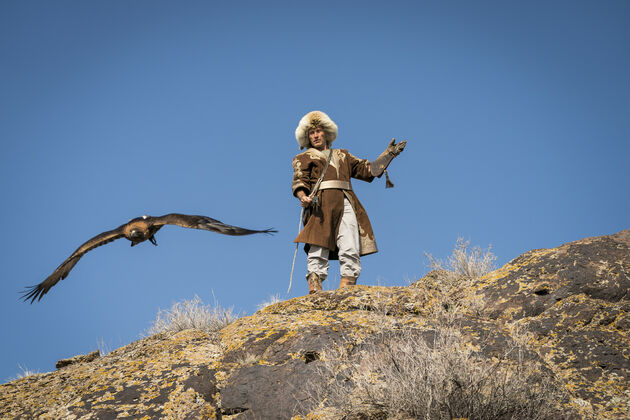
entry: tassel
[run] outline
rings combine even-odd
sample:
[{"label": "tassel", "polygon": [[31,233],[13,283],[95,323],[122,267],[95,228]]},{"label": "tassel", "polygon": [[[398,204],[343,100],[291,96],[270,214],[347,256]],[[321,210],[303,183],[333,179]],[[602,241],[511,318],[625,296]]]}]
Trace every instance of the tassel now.
[{"label": "tassel", "polygon": [[387,170],[384,171],[386,178],[386,183],[385,188],[393,188],[394,186],[394,185],[391,181],[388,175],[388,174]]}]

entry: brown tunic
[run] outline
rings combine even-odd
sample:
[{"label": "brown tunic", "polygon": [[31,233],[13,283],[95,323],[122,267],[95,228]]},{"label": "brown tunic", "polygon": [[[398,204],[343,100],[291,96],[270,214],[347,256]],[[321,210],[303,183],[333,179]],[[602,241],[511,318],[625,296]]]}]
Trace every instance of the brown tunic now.
[{"label": "brown tunic", "polygon": [[[343,212],[343,203],[344,197],[348,199],[354,210],[359,225],[360,241],[360,256],[378,252],[373,232],[367,213],[352,190],[326,189],[318,192],[320,206],[318,210],[314,211],[303,229],[293,241],[296,242],[321,246],[327,248],[331,251],[330,259],[336,259],[336,253],[337,249],[336,240]],[[307,194],[311,192],[326,164],[327,157],[325,153],[314,148],[310,148],[293,158],[293,178],[292,189],[294,197],[299,189],[304,189]],[[323,180],[337,180],[350,182],[351,178],[356,178],[370,183],[374,178],[371,174],[368,160],[357,158],[344,149],[331,149],[333,155]]]}]

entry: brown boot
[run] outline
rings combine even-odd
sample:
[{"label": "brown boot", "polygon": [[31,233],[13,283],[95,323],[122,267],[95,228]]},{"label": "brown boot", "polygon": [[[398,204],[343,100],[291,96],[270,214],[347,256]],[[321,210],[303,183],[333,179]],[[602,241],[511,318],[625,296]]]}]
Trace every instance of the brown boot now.
[{"label": "brown boot", "polygon": [[320,277],[315,273],[312,273],[308,274],[307,279],[309,290],[309,294],[312,294],[319,291],[322,291],[322,281]]},{"label": "brown boot", "polygon": [[356,285],[357,278],[355,277],[341,277],[339,288],[342,288]]}]

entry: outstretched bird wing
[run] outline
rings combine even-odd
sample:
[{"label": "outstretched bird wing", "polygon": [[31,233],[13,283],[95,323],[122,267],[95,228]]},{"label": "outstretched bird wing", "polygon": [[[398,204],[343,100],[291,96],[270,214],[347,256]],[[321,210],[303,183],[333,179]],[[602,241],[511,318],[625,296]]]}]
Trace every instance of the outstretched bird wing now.
[{"label": "outstretched bird wing", "polygon": [[93,249],[117,239],[124,237],[123,230],[125,224],[115,229],[104,232],[92,238],[83,244],[68,258],[60,265],[56,269],[54,272],[38,285],[28,287],[21,297],[26,301],[30,299],[32,304],[37,299],[38,301],[56,284],[67,277],[69,273],[83,255]]},{"label": "outstretched bird wing", "polygon": [[168,224],[175,225],[187,228],[199,229],[211,231],[227,235],[238,236],[260,233],[272,234],[277,232],[275,229],[253,230],[225,224],[215,219],[209,217],[196,215],[188,215],[173,213],[158,217],[154,217],[151,222],[155,226],[160,226]]}]

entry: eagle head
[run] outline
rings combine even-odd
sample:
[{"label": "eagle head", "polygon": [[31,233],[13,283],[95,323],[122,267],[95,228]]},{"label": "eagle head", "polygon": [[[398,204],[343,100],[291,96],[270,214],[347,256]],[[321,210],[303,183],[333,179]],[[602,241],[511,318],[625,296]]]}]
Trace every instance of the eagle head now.
[{"label": "eagle head", "polygon": [[129,238],[132,242],[136,243],[144,241],[146,239],[143,231],[135,228],[130,230],[129,234]]}]

